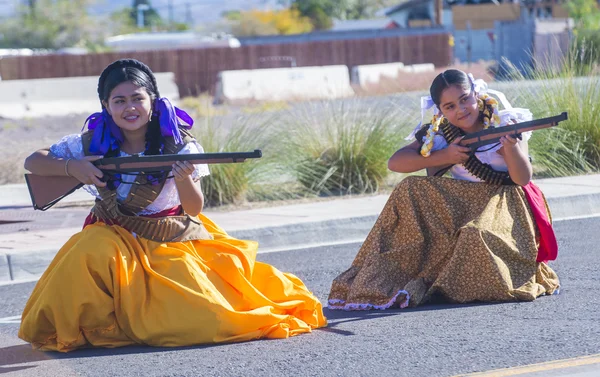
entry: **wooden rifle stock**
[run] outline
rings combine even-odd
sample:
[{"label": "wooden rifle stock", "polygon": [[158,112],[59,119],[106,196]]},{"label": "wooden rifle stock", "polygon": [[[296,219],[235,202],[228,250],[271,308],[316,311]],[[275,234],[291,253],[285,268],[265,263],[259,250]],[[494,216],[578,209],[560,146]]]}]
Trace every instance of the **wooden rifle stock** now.
[{"label": "wooden rifle stock", "polygon": [[[114,157],[104,158],[94,161],[93,164],[106,174],[129,173],[141,173],[146,174],[160,172],[171,171],[173,163],[177,161],[188,161],[193,164],[239,163],[252,158],[262,158],[262,153],[260,149],[252,152],[225,152],[217,153],[179,154],[144,156]],[[25,179],[27,184],[34,209],[44,211],[51,207],[59,201],[84,185],[75,178],[67,176],[43,176],[32,174],[25,174]]]},{"label": "wooden rifle stock", "polygon": [[[568,119],[568,113],[563,111],[560,115],[507,125],[502,127],[493,128],[484,130],[470,134],[465,135],[458,145],[469,147],[471,149],[471,153],[475,153],[480,147],[499,142],[500,138],[508,135],[520,138],[522,132],[532,131],[557,126],[559,122]],[[433,175],[437,176],[441,176],[455,165],[449,165],[443,167],[436,171]]]}]

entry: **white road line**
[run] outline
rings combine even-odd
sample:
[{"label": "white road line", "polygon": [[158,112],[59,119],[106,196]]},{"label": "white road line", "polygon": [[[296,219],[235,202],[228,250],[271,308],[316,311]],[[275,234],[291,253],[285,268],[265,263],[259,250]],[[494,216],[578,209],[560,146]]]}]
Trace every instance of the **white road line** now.
[{"label": "white road line", "polygon": [[18,284],[34,282],[37,282],[41,276],[42,275],[39,276],[26,279],[12,280],[8,281],[0,282],[0,287],[2,286]]},{"label": "white road line", "polygon": [[299,250],[321,247],[346,245],[359,243],[363,243],[365,240],[365,238],[359,238],[361,239],[356,239],[345,241],[336,241],[316,243],[306,244],[286,247],[272,248],[265,248],[261,250],[259,246],[258,254],[270,253],[279,252]]},{"label": "white road line", "polygon": [[555,219],[552,221],[564,221],[582,219],[593,218],[600,217],[600,214],[591,214],[589,215],[574,216],[568,217],[564,217]]},{"label": "white road line", "polygon": [[2,318],[0,318],[0,324],[20,324],[21,320],[21,315],[17,315],[19,316],[14,316]]}]

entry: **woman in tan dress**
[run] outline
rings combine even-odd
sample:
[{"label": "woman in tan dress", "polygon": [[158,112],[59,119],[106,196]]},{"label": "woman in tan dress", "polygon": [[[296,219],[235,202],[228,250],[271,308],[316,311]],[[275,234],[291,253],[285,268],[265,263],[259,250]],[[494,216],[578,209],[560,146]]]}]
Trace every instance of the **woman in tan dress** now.
[{"label": "woman in tan dress", "polygon": [[[531,120],[532,114],[526,109],[512,108],[501,93],[489,90],[484,82],[458,70],[447,70],[435,78],[430,89],[431,96],[422,98],[422,111],[433,106],[435,114],[431,123],[417,127],[410,137],[416,136],[416,140],[399,150],[389,159],[388,166],[392,171],[406,173],[427,169],[428,173],[435,171],[437,167],[454,164],[449,171],[453,178],[430,176],[408,176],[396,187],[350,268],[334,279],[328,301],[329,309],[358,310],[400,308],[422,304],[436,294],[452,302],[467,302],[530,301],[542,295],[559,293],[559,279],[546,262],[556,258],[557,246],[551,223],[551,215],[543,194],[531,181],[532,168],[527,151],[528,134],[524,133],[521,140],[508,136],[502,138],[498,144],[482,147],[474,154],[458,143],[464,135],[492,127],[501,127],[507,124]],[[498,112],[498,102],[488,94],[497,94],[505,108]]]}]

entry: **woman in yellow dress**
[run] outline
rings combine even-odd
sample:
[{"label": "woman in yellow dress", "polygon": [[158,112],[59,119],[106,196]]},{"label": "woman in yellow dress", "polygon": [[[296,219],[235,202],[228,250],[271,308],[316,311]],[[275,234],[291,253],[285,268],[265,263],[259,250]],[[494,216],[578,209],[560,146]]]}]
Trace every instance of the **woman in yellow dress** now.
[{"label": "woman in yellow dress", "polygon": [[287,338],[326,325],[320,302],[295,275],[281,272],[272,266],[256,261],[257,242],[234,239],[201,213],[204,201],[199,180],[209,174],[208,166],[180,161],[173,165],[172,172],[150,175],[121,174],[107,177],[91,163],[102,157],[169,154],[202,153],[203,149],[187,130],[194,124],[189,116],[160,96],[154,75],[146,65],[134,59],[123,59],[110,64],[99,77],[98,92],[103,111],[89,116],[87,132],[67,136],[49,148],[37,151],[26,159],[25,168],[34,174],[76,177],[97,200],[81,231],[73,236],[59,251],[33,290],[22,315],[19,337],[41,350],[66,352],[83,347],[116,347],[134,344],[158,346],[180,346],[270,338]]},{"label": "woman in yellow dress", "polygon": [[[416,135],[416,140],[399,150],[389,159],[388,166],[392,171],[410,173],[424,169],[433,170],[450,164],[452,178],[432,176],[409,176],[397,185],[350,267],[334,279],[328,299],[329,309],[357,310],[401,308],[423,304],[436,294],[452,302],[468,302],[531,301],[542,295],[558,293],[560,280],[547,263],[557,257],[557,243],[551,224],[550,212],[542,192],[531,180],[532,168],[527,155],[527,140],[532,132],[524,133],[521,140],[508,136],[501,138],[499,143],[478,149],[476,153],[458,143],[462,136],[491,127],[502,127],[511,123],[532,120],[529,110],[512,107],[502,94],[488,89],[486,83],[458,70],[448,70],[435,77],[430,89],[430,96],[421,99],[422,111],[434,106],[435,115],[431,123],[417,127],[409,139]],[[504,105],[504,110],[498,110],[498,102],[488,94],[496,94]]]}]

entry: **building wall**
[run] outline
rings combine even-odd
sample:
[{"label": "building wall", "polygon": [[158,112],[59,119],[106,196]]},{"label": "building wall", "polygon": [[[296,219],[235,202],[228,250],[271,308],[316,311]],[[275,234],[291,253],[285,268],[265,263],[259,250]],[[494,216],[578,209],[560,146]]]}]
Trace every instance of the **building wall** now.
[{"label": "building wall", "polygon": [[[388,17],[394,21],[402,28],[410,28],[409,21],[408,19],[412,9],[407,9],[388,15]],[[435,1],[432,0],[425,5],[427,12],[429,16],[430,25],[436,25],[435,14]],[[452,20],[453,18],[451,9],[444,9],[442,12],[442,26],[447,27],[452,27]]]},{"label": "building wall", "polygon": [[497,5],[493,4],[459,5],[452,7],[454,28],[457,30],[466,30],[467,26],[467,21],[470,21],[471,29],[477,30],[482,29],[494,29],[494,23],[497,21],[513,21],[519,19],[521,15],[521,6],[517,3],[502,3]]},{"label": "building wall", "polygon": [[520,20],[514,21],[497,22],[495,26],[495,32],[497,37],[497,41],[495,45],[496,51],[496,60],[503,66],[503,59],[507,60],[524,73],[528,68],[532,67],[534,51],[535,23],[534,19],[528,17],[524,17]]},{"label": "building wall", "polygon": [[[495,30],[493,29],[483,29],[481,30],[454,30],[453,34],[455,43],[454,50],[454,54],[455,58],[462,62],[476,62],[480,60],[489,61],[494,60],[496,55],[495,50],[495,41],[491,38],[494,38]],[[469,43],[471,48],[471,56],[469,60]]]}]

